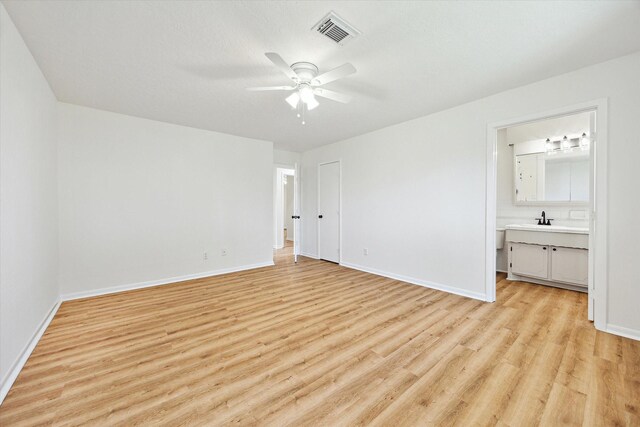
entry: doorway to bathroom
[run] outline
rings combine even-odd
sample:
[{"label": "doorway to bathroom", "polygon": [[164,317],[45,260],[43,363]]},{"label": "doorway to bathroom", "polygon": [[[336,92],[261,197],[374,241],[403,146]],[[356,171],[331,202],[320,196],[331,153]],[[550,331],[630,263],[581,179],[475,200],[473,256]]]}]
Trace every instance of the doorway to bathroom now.
[{"label": "doorway to bathroom", "polygon": [[291,167],[287,167],[276,165],[274,171],[274,261],[297,262],[300,246],[300,205],[299,194],[300,190],[298,165],[296,164]]},{"label": "doorway to bathroom", "polygon": [[606,312],[606,228],[597,226],[606,218],[605,201],[597,190],[605,186],[604,166],[595,161],[605,159],[606,137],[604,115],[605,101],[595,101],[590,103],[488,126],[487,225],[487,293],[492,301],[496,301],[496,288],[513,287],[519,291],[525,287],[547,286],[586,293],[587,297],[581,300],[586,306],[587,317],[602,327]]}]

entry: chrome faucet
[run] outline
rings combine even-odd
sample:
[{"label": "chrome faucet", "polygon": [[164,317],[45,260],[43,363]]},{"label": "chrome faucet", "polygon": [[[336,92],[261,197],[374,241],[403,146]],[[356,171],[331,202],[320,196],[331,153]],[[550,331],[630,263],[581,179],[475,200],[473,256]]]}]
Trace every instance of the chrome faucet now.
[{"label": "chrome faucet", "polygon": [[540,218],[536,218],[534,219],[538,220],[538,225],[546,225],[550,226],[551,224],[551,222],[550,221],[554,219],[550,218],[546,219],[546,215],[545,211],[542,211],[542,217]]}]

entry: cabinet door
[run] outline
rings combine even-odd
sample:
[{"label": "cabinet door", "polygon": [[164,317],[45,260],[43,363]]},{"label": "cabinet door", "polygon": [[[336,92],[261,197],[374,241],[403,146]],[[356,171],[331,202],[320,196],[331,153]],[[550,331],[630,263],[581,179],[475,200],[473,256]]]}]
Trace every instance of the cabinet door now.
[{"label": "cabinet door", "polygon": [[548,246],[512,243],[510,244],[511,258],[511,273],[518,275],[546,279],[548,278],[548,257],[549,248]]},{"label": "cabinet door", "polygon": [[574,284],[587,286],[588,282],[588,250],[571,248],[557,247],[553,247],[551,251],[551,280]]}]

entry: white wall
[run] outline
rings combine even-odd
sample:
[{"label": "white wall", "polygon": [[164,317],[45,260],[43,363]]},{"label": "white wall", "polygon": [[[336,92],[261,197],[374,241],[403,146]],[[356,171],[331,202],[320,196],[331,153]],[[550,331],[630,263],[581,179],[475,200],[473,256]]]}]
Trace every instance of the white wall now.
[{"label": "white wall", "polygon": [[274,163],[282,166],[286,166],[290,168],[294,168],[295,164],[300,162],[301,157],[300,153],[283,150],[273,149],[273,155]]},{"label": "white wall", "polygon": [[[59,107],[60,255],[60,281],[62,294],[74,294],[121,286],[258,265],[272,262],[272,143],[179,126],[61,103]],[[222,248],[227,250],[227,256],[221,256]],[[203,253],[208,252],[208,259],[204,260]]]},{"label": "white wall", "polygon": [[[640,332],[640,315],[637,309],[640,293],[637,277],[640,273],[636,258],[640,250],[640,224],[636,216],[640,208],[640,194],[634,179],[637,160],[640,156],[640,52],[502,93],[447,110],[306,152],[302,155],[303,199],[303,254],[317,255],[317,163],[341,158],[343,171],[342,262],[364,268],[442,285],[465,294],[480,297],[484,296],[486,144],[487,124],[605,97],[609,98],[609,274],[608,325]],[[369,256],[363,256],[363,247],[369,248]]]},{"label": "white wall", "polygon": [[56,157],[56,98],[5,10],[4,6],[0,5],[0,136],[0,378],[0,388],[5,391],[9,384],[12,370],[58,299],[58,240],[57,225],[58,217]]}]

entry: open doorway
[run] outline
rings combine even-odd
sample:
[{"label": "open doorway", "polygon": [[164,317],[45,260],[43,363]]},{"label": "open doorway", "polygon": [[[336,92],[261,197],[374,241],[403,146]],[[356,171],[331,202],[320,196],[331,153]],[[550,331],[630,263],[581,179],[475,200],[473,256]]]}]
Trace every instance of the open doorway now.
[{"label": "open doorway", "polygon": [[300,236],[299,223],[299,176],[297,164],[292,167],[285,167],[275,166],[274,172],[274,262],[297,262],[299,250],[299,240]]},{"label": "open doorway", "polygon": [[597,329],[602,329],[606,313],[606,228],[600,226],[606,218],[606,202],[597,190],[605,187],[606,131],[606,101],[594,101],[583,105],[488,126],[487,223],[487,300],[496,301],[496,289],[501,279],[512,282],[556,287],[587,293],[587,317],[595,321]]}]

